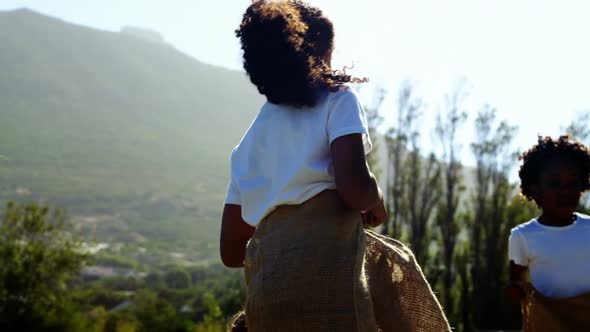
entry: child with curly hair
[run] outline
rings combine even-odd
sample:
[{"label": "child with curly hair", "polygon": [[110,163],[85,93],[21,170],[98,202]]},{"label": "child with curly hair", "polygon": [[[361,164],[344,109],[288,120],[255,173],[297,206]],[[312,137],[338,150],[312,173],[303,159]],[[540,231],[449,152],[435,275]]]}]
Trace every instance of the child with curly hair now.
[{"label": "child with curly hair", "polygon": [[[331,68],[334,34],[332,23],[320,10],[301,1],[254,1],[247,9],[236,33],[241,42],[244,67],[252,82],[267,100],[231,156],[231,178],[222,218],[220,245],[222,262],[229,267],[244,267],[247,289],[245,312],[235,325],[253,331],[375,331],[379,328],[385,332],[407,325],[406,331],[448,331],[448,324],[410,252],[371,235],[368,240],[363,225],[378,226],[388,217],[381,191],[364,155],[372,149],[366,116],[355,94],[342,83],[360,81]],[[386,301],[375,301],[375,295],[380,293],[375,280],[390,284],[407,280],[408,289],[425,291],[426,298],[406,296],[401,287],[390,293]],[[417,310],[411,322],[396,320],[393,312],[415,304],[431,307]],[[382,244],[382,248],[365,267],[368,243]],[[388,271],[379,278],[368,279],[365,270]],[[434,307],[432,316],[417,319],[421,314],[430,313]],[[387,303],[378,307],[375,311],[373,303]],[[400,258],[396,264],[392,263],[393,256]]]},{"label": "child with curly hair", "polygon": [[[519,172],[522,194],[527,198],[534,201],[542,211],[541,216],[519,225],[512,229],[509,241],[510,278],[509,293],[515,300],[526,299],[523,307],[525,331],[535,331],[590,330],[589,325],[580,330],[579,320],[590,322],[587,316],[587,305],[583,317],[578,317],[573,305],[560,306],[555,299],[571,299],[590,292],[590,216],[576,212],[582,193],[590,188],[590,155],[586,146],[566,136],[561,136],[556,140],[549,137],[539,138],[539,142],[521,156],[523,163]],[[530,274],[531,288],[525,281],[525,272]],[[549,321],[559,322],[557,327]],[[573,324],[566,327],[562,324]]]}]

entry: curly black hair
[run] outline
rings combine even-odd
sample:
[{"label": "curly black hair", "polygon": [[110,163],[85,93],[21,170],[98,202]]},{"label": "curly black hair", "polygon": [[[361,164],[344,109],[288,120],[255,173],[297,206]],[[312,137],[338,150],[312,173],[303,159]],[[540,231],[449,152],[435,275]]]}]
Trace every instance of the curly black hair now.
[{"label": "curly black hair", "polygon": [[350,76],[331,69],[329,62],[333,48],[334,32],[332,23],[319,9],[298,0],[277,1],[259,0],[253,2],[246,10],[240,26],[235,32],[240,41],[243,52],[243,65],[252,82],[271,103],[289,105],[297,107],[314,106],[318,98],[317,91],[323,89],[335,90],[344,82],[356,81]]},{"label": "curly black hair", "polygon": [[538,137],[538,143],[524,153],[518,158],[524,161],[519,170],[519,176],[521,180],[521,192],[528,200],[533,200],[531,189],[531,185],[536,184],[540,175],[548,161],[558,158],[564,158],[574,163],[579,169],[581,177],[581,190],[584,191],[590,189],[590,154],[588,148],[581,143],[572,139],[570,135],[562,135],[556,141],[550,137]]}]

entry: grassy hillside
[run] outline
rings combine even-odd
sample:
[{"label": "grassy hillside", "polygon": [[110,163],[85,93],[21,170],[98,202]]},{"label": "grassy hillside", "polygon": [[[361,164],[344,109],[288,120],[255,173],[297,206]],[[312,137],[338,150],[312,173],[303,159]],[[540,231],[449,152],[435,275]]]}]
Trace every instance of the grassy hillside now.
[{"label": "grassy hillside", "polygon": [[242,73],[203,64],[162,42],[153,42],[133,34],[100,31],[70,24],[26,10],[0,12],[0,66],[2,70],[0,77],[0,199],[39,200],[65,207],[87,234],[100,241],[155,244],[180,246],[199,257],[199,252],[216,247],[219,211],[227,182],[229,153],[247,127],[263,100]]}]

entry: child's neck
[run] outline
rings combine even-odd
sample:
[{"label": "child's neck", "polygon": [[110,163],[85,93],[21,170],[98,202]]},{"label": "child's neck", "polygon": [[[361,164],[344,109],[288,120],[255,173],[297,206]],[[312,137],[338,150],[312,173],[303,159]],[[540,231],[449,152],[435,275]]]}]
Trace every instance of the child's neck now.
[{"label": "child's neck", "polygon": [[544,225],[557,227],[561,227],[566,226],[571,224],[576,220],[576,216],[574,212],[570,216],[562,217],[557,216],[548,214],[544,212],[543,213],[538,219],[538,222]]}]

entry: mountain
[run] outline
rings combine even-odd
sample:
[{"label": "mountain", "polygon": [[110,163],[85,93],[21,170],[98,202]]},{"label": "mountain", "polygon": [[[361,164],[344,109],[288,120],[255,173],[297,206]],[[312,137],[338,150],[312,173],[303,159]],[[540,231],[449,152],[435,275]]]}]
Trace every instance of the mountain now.
[{"label": "mountain", "polygon": [[121,27],[121,33],[126,34],[140,38],[149,41],[156,43],[166,43],[164,38],[159,32],[147,29],[129,26]]},{"label": "mountain", "polygon": [[119,32],[102,31],[72,24],[25,9],[0,13],[0,181],[0,200],[36,200],[65,208],[83,233],[100,241],[136,246],[156,243],[160,246],[174,248],[199,257],[216,248],[219,217],[229,173],[229,155],[264,100],[243,73],[205,64],[173,48],[157,33],[136,28],[127,28]]}]

